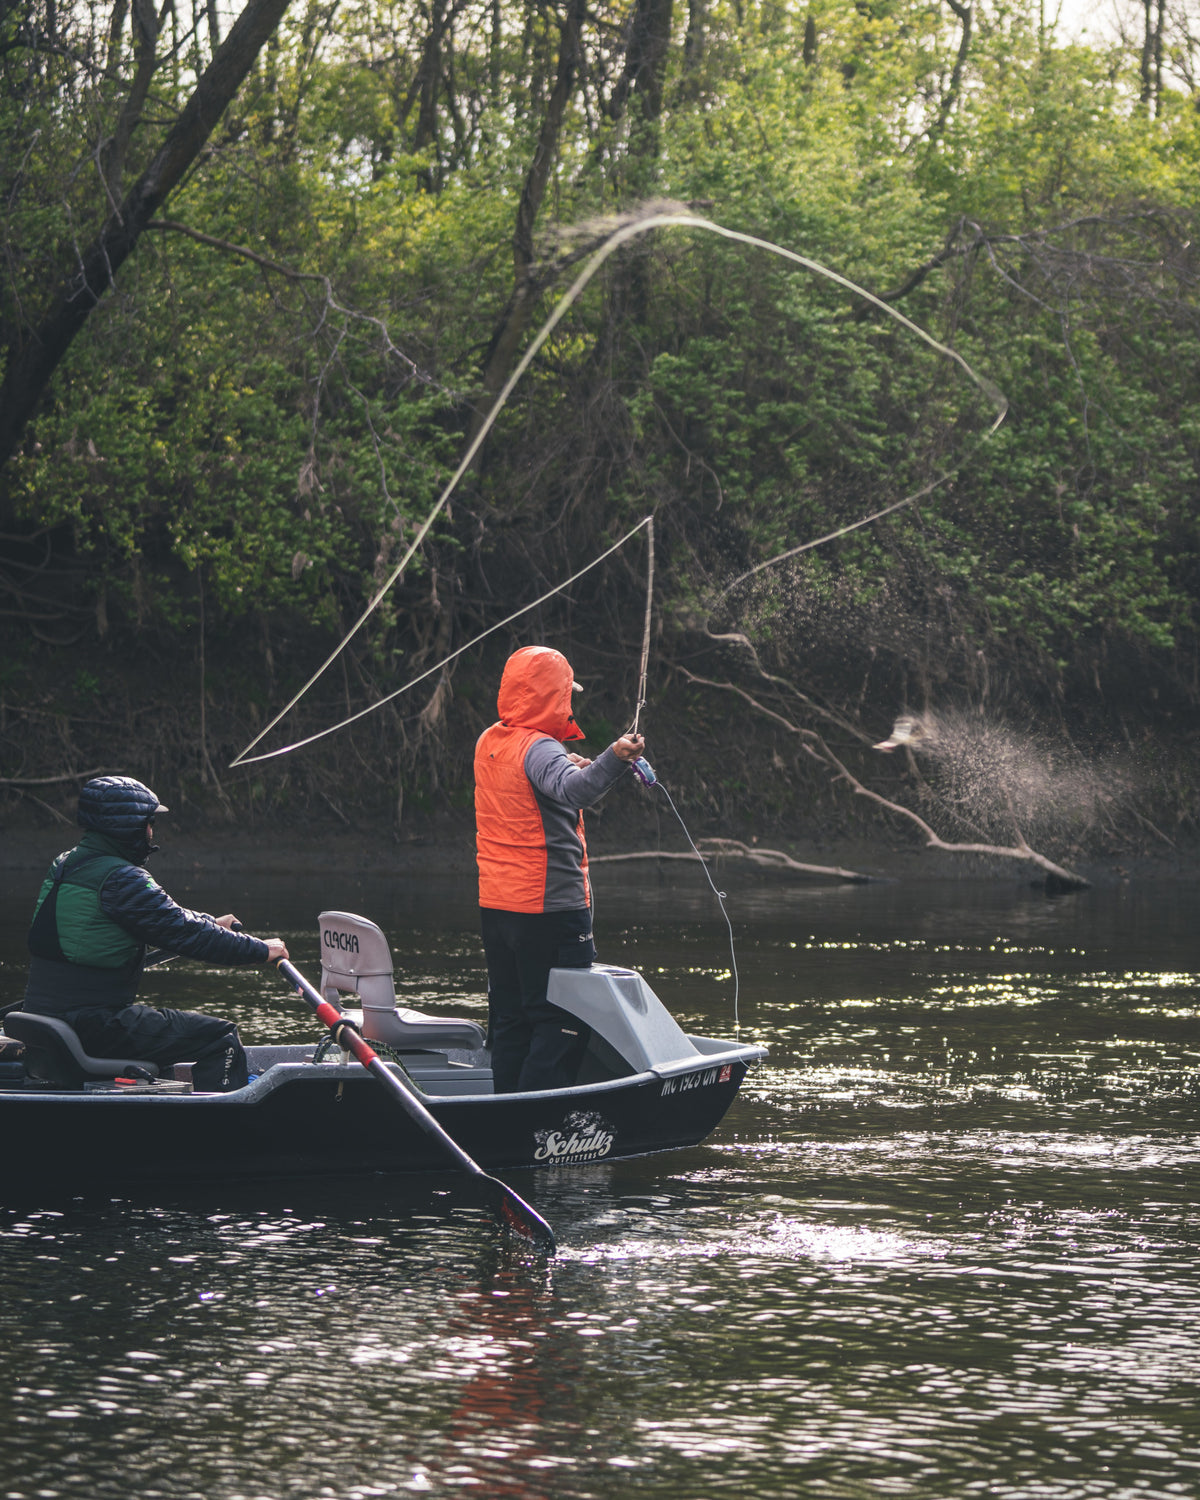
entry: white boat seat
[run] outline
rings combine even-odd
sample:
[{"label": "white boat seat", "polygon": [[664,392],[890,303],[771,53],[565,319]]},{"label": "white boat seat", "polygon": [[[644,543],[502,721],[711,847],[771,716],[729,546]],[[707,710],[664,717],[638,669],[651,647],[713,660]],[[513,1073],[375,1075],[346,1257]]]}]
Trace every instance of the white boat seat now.
[{"label": "white boat seat", "polygon": [[14,1010],[5,1017],[3,1025],[5,1035],[24,1044],[23,1062],[27,1073],[36,1080],[70,1089],[81,1089],[86,1082],[125,1076],[157,1078],[160,1074],[157,1065],[149,1061],[126,1058],[96,1058],[86,1052],[77,1034],[69,1024],[56,1017]]},{"label": "white boat seat", "polygon": [[362,1029],[365,1039],[405,1051],[481,1050],[486,1044],[482,1026],[469,1019],[434,1016],[396,1005],[391,950],[380,927],[359,915],[328,910],[319,914],[322,966],[320,990],[325,998],[336,1006],[339,994],[354,995],[362,1008]]}]

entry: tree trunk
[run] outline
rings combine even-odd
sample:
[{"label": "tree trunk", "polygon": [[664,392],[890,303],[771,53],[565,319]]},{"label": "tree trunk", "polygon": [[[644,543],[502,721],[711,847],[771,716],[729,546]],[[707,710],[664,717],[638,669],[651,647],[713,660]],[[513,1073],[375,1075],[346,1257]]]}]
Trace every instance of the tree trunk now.
[{"label": "tree trunk", "polygon": [[1154,60],[1154,118],[1159,118],[1161,114],[1163,89],[1163,55],[1166,20],[1166,0],[1158,0]]},{"label": "tree trunk", "polygon": [[537,290],[532,274],[534,259],[533,231],[549,180],[567,107],[573,90],[582,47],[582,30],[587,11],[586,0],[570,0],[562,31],[556,78],[520,199],[513,238],[514,288],[489,349],[483,376],[484,401],[475,415],[469,436],[473,438],[509,374]]},{"label": "tree trunk", "polygon": [[973,23],[973,3],[960,4],[958,0],[948,0],[951,9],[961,22],[962,28],[959,45],[948,86],[941,102],[937,117],[928,134],[928,140],[931,144],[937,142],[941,137],[961,91],[962,77],[971,46]]},{"label": "tree trunk", "polygon": [[[249,0],[227,38],[202,75],[183,110],[154,157],[80,257],[72,273],[65,277],[55,303],[36,329],[11,351],[0,395],[0,467],[12,457],[41,398],[74,339],[136,245],[144,229],[195,160],[265,44],[286,11],[290,0]],[[11,502],[0,499],[0,517],[5,516]]]},{"label": "tree trunk", "polygon": [[1160,27],[1156,22],[1157,0],[1143,0],[1144,21],[1143,40],[1140,62],[1140,102],[1149,107],[1154,96],[1155,76],[1155,59],[1161,46]]},{"label": "tree trunk", "polygon": [[701,68],[703,61],[705,48],[707,15],[706,8],[706,0],[688,0],[688,22],[685,36],[683,61],[685,77],[690,80]]},{"label": "tree trunk", "polygon": [[[430,17],[430,28],[423,51],[419,77],[418,97],[419,101],[418,115],[412,147],[416,154],[432,146],[436,151],[437,129],[437,103],[442,70],[442,47],[446,24],[446,0],[433,0]],[[418,173],[420,184],[427,191],[433,191],[438,185],[438,172],[431,166]]]},{"label": "tree trunk", "polygon": [[817,59],[818,45],[817,31],[815,21],[810,11],[806,18],[803,41],[802,60],[805,67],[810,68],[815,65]]},{"label": "tree trunk", "polygon": [[673,0],[636,0],[624,67],[615,87],[607,110],[614,122],[623,117],[631,91],[641,98],[644,119],[657,122],[662,110],[664,73],[673,20]]},{"label": "tree trunk", "polygon": [[124,103],[106,155],[105,177],[109,198],[108,211],[116,211],[126,166],[126,156],[133,131],[141,121],[143,109],[157,64],[158,25],[153,0],[133,0],[133,27],[136,64],[134,78]]}]

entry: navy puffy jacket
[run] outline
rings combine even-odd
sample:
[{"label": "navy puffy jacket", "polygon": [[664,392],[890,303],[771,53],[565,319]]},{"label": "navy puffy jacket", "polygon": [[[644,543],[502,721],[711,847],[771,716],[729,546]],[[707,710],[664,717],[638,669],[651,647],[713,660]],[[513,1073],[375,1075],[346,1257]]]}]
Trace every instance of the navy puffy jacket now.
[{"label": "navy puffy jacket", "polygon": [[143,867],[131,864],[115,869],[101,887],[100,904],[104,914],[140,942],[187,957],[220,965],[265,964],[269,951],[266,943],[256,938],[221,927],[210,916],[179,906]]}]

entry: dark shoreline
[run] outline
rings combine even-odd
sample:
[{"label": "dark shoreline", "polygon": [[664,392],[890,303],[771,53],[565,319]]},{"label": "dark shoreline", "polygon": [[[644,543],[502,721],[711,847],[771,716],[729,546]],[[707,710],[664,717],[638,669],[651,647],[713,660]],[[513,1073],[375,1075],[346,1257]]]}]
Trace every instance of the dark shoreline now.
[{"label": "dark shoreline", "polygon": [[[467,820],[452,820],[406,839],[321,830],[307,837],[298,830],[246,832],[218,826],[204,833],[163,828],[151,868],[164,880],[236,872],[242,875],[292,875],[321,869],[369,874],[475,876],[473,832]],[[762,866],[744,857],[724,855],[709,864],[756,882],[797,885],[837,881],[836,870],[852,870],[875,881],[963,881],[1040,885],[1045,875],[1034,863],[1007,858],[952,854],[898,841],[838,840],[810,844],[782,837],[775,841],[750,836],[744,841],[760,849],[778,849],[798,862],[828,868],[829,875]],[[1188,882],[1200,880],[1200,851],[1166,849],[1160,854],[1118,852],[1081,859],[1052,854],[1091,885],[1105,888],[1135,881]],[[645,854],[656,847],[650,836],[638,842],[636,830],[589,829],[589,848],[597,879],[607,881],[615,870],[662,875],[688,868],[684,848],[671,847],[669,859],[620,859],[623,853]],[[40,827],[6,828],[0,835],[0,874],[42,873],[56,854],[74,843],[78,832],[72,825],[47,823]]]}]

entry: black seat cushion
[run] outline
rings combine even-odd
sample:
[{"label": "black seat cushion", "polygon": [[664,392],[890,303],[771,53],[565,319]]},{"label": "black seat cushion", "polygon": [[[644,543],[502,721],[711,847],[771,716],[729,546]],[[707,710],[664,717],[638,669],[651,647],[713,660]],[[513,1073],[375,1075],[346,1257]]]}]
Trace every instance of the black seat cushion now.
[{"label": "black seat cushion", "polygon": [[124,1057],[116,1058],[97,1058],[86,1053],[73,1027],[55,1017],[18,1011],[4,1017],[4,1033],[23,1043],[25,1070],[36,1080],[79,1089],[86,1081],[112,1078],[125,1075],[157,1077],[160,1069],[152,1062]]}]

